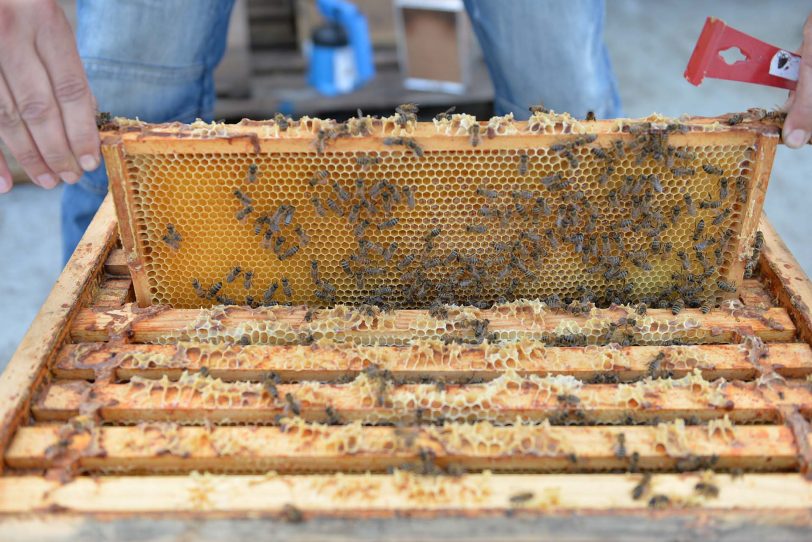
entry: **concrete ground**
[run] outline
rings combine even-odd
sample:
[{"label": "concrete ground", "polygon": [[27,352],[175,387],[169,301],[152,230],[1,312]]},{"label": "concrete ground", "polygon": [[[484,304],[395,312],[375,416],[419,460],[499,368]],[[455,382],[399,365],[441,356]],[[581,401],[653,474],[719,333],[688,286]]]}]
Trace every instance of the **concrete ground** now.
[{"label": "concrete ground", "polygon": [[[685,83],[682,74],[706,15],[717,16],[733,26],[778,46],[793,49],[800,45],[802,23],[811,9],[808,1],[788,0],[777,3],[727,0],[710,3],[697,0],[646,2],[638,0],[609,0],[607,8],[606,38],[618,78],[626,114],[630,116],[645,116],[654,111],[675,116],[685,113],[711,115],[757,106],[772,108],[782,104],[786,95],[784,91],[721,81],[707,80],[698,88]],[[0,369],[8,361],[60,271],[59,238],[59,189],[48,192],[26,184],[0,198],[0,282],[4,300],[0,307]],[[812,231],[803,211],[812,205],[812,150],[791,151],[783,147],[778,150],[766,204],[767,213],[808,273],[812,272],[812,246],[807,239]]]}]

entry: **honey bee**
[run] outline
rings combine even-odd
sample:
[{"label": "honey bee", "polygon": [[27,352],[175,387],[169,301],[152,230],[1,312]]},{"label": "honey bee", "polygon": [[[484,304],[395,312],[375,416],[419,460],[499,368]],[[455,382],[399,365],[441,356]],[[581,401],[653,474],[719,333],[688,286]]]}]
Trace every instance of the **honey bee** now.
[{"label": "honey bee", "polygon": [[317,172],[310,180],[309,178],[309,186],[314,187],[319,184],[320,184],[328,178],[329,174],[327,170],[322,170]]},{"label": "honey bee", "polygon": [[341,419],[332,406],[328,405],[325,408],[326,421],[328,425],[341,425],[342,421]]},{"label": "honey bee", "polygon": [[647,311],[647,307],[646,303],[639,303],[636,308],[636,312],[637,314],[642,316],[646,315]]},{"label": "honey bee", "polygon": [[381,163],[381,158],[367,155],[363,155],[355,157],[355,161],[363,170],[367,170],[370,167]]},{"label": "honey bee", "polygon": [[407,103],[396,106],[395,111],[402,116],[412,121],[416,120],[416,116],[419,110],[418,105],[414,103]]},{"label": "honey bee", "polygon": [[580,402],[580,398],[572,394],[559,394],[557,397],[558,402],[562,403],[566,405],[578,405]]},{"label": "honey bee", "polygon": [[439,236],[442,232],[442,228],[438,227],[436,227],[432,229],[425,235],[426,239],[433,239]]},{"label": "honey bee", "polygon": [[[289,226],[292,222],[295,212],[295,207],[292,205],[284,205],[280,207],[280,210],[284,216],[284,225]],[[284,208],[284,210],[281,209]]]},{"label": "honey bee", "polygon": [[243,206],[249,206],[253,204],[253,200],[245,194],[242,190],[238,189],[234,189],[233,194]]},{"label": "honey bee", "polygon": [[704,314],[708,314],[711,310],[713,306],[713,304],[712,300],[708,298],[704,298],[701,303],[700,307],[700,311]]},{"label": "honey bee", "polygon": [[263,376],[262,381],[263,390],[268,394],[268,396],[275,400],[278,400],[279,396],[277,385],[281,382],[277,374],[273,372]]},{"label": "honey bee", "polygon": [[744,119],[744,115],[740,113],[739,113],[731,115],[727,120],[727,124],[730,126],[733,126],[741,123]]},{"label": "honey bee", "polygon": [[720,189],[719,196],[720,200],[724,200],[728,198],[729,192],[729,180],[726,178],[720,178]]},{"label": "honey bee", "polygon": [[717,498],[719,495],[719,487],[709,482],[699,481],[701,482],[697,482],[694,488],[695,493],[705,498]]},{"label": "honey bee", "polygon": [[280,255],[282,247],[286,241],[285,237],[280,235],[275,239],[273,249],[274,253],[278,256]]},{"label": "honey bee", "polygon": [[285,396],[285,400],[287,405],[286,408],[295,415],[298,416],[301,414],[301,410],[299,402],[295,398],[289,391]]},{"label": "honey bee", "polygon": [[702,169],[708,174],[713,175],[723,175],[724,171],[717,166],[715,166],[707,163],[702,165]]},{"label": "honey bee", "polygon": [[344,217],[344,211],[342,207],[336,201],[331,198],[327,197],[326,200],[327,205],[333,213],[339,217]]},{"label": "honey bee", "polygon": [[206,298],[207,296],[206,292],[202,287],[198,279],[193,277],[192,281],[192,285],[195,292],[198,297],[202,298]]},{"label": "honey bee", "polygon": [[716,281],[716,283],[720,290],[731,293],[737,291],[736,285],[721,278]]},{"label": "honey bee", "polygon": [[232,283],[242,272],[242,270],[240,266],[235,266],[228,274],[226,278],[226,282],[228,283]]},{"label": "honey bee", "polygon": [[683,198],[686,205],[686,210],[689,216],[696,216],[696,209],[692,197],[688,194],[683,194]]},{"label": "honey bee", "polygon": [[522,152],[519,156],[518,174],[523,176],[528,174],[529,157],[526,153]]},{"label": "honey bee", "polygon": [[280,516],[282,520],[288,523],[296,524],[304,522],[304,516],[302,512],[295,506],[287,502],[282,508],[280,512]]},{"label": "honey bee", "polygon": [[274,120],[275,124],[279,127],[280,131],[284,132],[288,129],[291,119],[287,116],[281,113],[275,113]]},{"label": "honey bee", "polygon": [[614,151],[616,156],[621,159],[625,157],[625,150],[623,141],[621,139],[617,139],[613,141],[613,145]]},{"label": "honey bee", "polygon": [[585,118],[586,121],[596,121],[596,116],[594,112],[594,111],[588,111]]},{"label": "honey bee", "polygon": [[267,306],[272,304],[274,295],[278,288],[278,283],[274,280],[269,287],[264,293],[263,296],[263,304]]},{"label": "honey bee", "polygon": [[481,234],[486,233],[488,229],[487,225],[481,224],[470,224],[465,226],[468,233],[474,233]]},{"label": "honey bee", "polygon": [[731,208],[728,207],[719,212],[712,221],[713,225],[717,225],[721,224],[724,220],[728,218],[731,213]]},{"label": "honey bee", "polygon": [[294,230],[302,246],[307,246],[310,240],[310,238],[303,229],[301,225],[298,223]]},{"label": "honey bee", "polygon": [[340,260],[340,267],[342,268],[343,272],[349,276],[353,276],[353,271],[350,264],[349,260],[345,259],[341,259],[343,260]]},{"label": "honey bee", "polygon": [[567,149],[563,151],[562,150],[561,155],[568,161],[570,168],[574,169],[578,168],[579,162],[577,158],[571,150]]},{"label": "honey bee", "polygon": [[631,496],[632,496],[633,500],[640,500],[648,491],[651,481],[652,477],[650,473],[645,473],[638,484],[633,488]]},{"label": "honey bee", "polygon": [[415,259],[417,257],[413,254],[408,254],[401,259],[397,264],[397,269],[401,271],[410,266]]},{"label": "honey bee", "polygon": [[456,109],[456,106],[452,106],[445,111],[440,113],[433,118],[436,120],[441,121],[445,120],[449,120]]},{"label": "honey bee", "polygon": [[391,228],[397,225],[398,223],[398,218],[393,217],[393,218],[387,220],[381,223],[377,224],[378,231],[379,230],[383,230]]},{"label": "honey bee", "polygon": [[685,176],[695,176],[695,169],[691,167],[674,167],[670,169],[674,176],[678,177]]},{"label": "honey bee", "polygon": [[394,255],[397,250],[398,246],[399,246],[397,242],[391,242],[387,248],[384,251],[382,255],[384,261],[390,261]]},{"label": "honey bee", "polygon": [[407,206],[412,210],[415,206],[415,198],[413,189],[409,186],[405,186],[401,189],[406,196]]},{"label": "honey bee", "polygon": [[694,233],[693,234],[693,239],[694,241],[698,241],[701,235],[705,228],[705,224],[704,219],[700,219],[696,224]]},{"label": "honey bee", "polygon": [[483,186],[477,188],[476,193],[488,199],[496,199],[499,195],[498,191],[488,189]]},{"label": "honey bee", "polygon": [[253,206],[249,205],[244,207],[236,212],[235,216],[237,221],[243,221],[248,215],[254,211]]},{"label": "honey bee", "polygon": [[736,181],[737,201],[740,203],[746,203],[748,198],[749,183],[747,178],[743,176],[739,176]]},{"label": "honey bee", "polygon": [[317,260],[311,260],[310,265],[310,273],[311,279],[314,285],[318,286],[321,282],[319,272],[319,265]]},{"label": "honey bee", "polygon": [[678,298],[672,303],[671,308],[671,310],[673,315],[677,315],[684,309],[685,305],[684,301],[682,298]]},{"label": "honey bee", "polygon": [[480,134],[480,125],[475,123],[470,126],[468,130],[469,139],[471,146],[475,147],[479,145],[481,141]]},{"label": "honey bee", "polygon": [[258,166],[257,164],[253,163],[248,166],[248,173],[247,178],[248,182],[253,183],[257,180]]},{"label": "honey bee", "polygon": [[533,114],[537,114],[542,113],[546,114],[551,113],[549,109],[545,108],[543,104],[536,104],[538,105],[533,105],[529,107],[529,111]]},{"label": "honey bee", "polygon": [[648,176],[648,180],[651,185],[653,190],[657,193],[663,193],[663,187],[659,178],[656,174],[651,174]]},{"label": "honey bee", "polygon": [[223,295],[219,295],[215,296],[215,298],[218,303],[222,305],[236,305],[235,301],[231,298],[227,296]]},{"label": "honey bee", "polygon": [[281,279],[283,291],[285,296],[289,299],[293,297],[293,292],[288,279],[286,276]]},{"label": "honey bee", "polygon": [[297,254],[301,247],[297,244],[290,247],[284,252],[280,254],[277,254],[279,261],[283,261]]},{"label": "honey bee", "polygon": [[315,148],[318,154],[323,154],[325,150],[327,143],[337,137],[337,133],[332,129],[319,129],[316,134],[316,136],[313,141],[313,145]]},{"label": "honey bee", "polygon": [[721,206],[721,201],[709,201],[705,200],[700,202],[700,208],[703,209],[715,209]]},{"label": "honey bee", "polygon": [[665,495],[659,494],[651,497],[648,502],[648,507],[654,509],[662,509],[668,507],[671,503],[670,498]]},{"label": "honey bee", "polygon": [[336,194],[341,201],[347,201],[350,199],[350,195],[335,179],[332,183],[332,186]]},{"label": "honey bee", "polygon": [[176,251],[180,248],[180,244],[183,238],[172,223],[167,223],[166,226],[167,233],[162,237],[162,241],[168,245],[172,250]]},{"label": "honey bee", "polygon": [[322,205],[320,199],[314,195],[311,199],[312,204],[315,211],[319,216],[324,217],[326,216],[326,211]]},{"label": "honey bee", "polygon": [[252,288],[253,282],[252,283],[254,274],[253,271],[246,271],[244,274],[243,279],[243,283],[244,289],[249,290]]},{"label": "honey bee", "polygon": [[619,433],[617,436],[617,443],[615,447],[615,457],[620,459],[625,458],[627,454],[625,445],[626,439],[625,433]]},{"label": "honey bee", "polygon": [[677,252],[677,256],[678,256],[681,262],[683,269],[686,271],[690,270],[691,265],[688,256],[685,251],[681,250]]},{"label": "honey bee", "polygon": [[597,147],[593,147],[590,152],[598,158],[604,160],[608,160],[609,158],[608,154],[607,153],[603,148]]},{"label": "honey bee", "polygon": [[515,199],[532,199],[534,195],[533,192],[526,190],[515,190],[511,192],[511,196]]},{"label": "honey bee", "polygon": [[509,499],[510,504],[515,505],[522,504],[531,501],[535,496],[533,492],[529,491],[525,492],[516,493],[510,496]]}]

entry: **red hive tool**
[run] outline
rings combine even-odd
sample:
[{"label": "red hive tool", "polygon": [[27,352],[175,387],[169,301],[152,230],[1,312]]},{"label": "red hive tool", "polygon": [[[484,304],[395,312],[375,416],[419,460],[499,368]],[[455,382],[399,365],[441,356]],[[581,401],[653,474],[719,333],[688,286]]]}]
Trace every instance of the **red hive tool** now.
[{"label": "red hive tool", "polygon": [[[699,85],[706,77],[752,83],[794,90],[797,82],[800,56],[761,41],[749,35],[728,26],[721,20],[709,16],[706,21],[684,73],[686,80],[695,85]],[[726,61],[720,53],[737,47],[746,58],[731,64]]]}]

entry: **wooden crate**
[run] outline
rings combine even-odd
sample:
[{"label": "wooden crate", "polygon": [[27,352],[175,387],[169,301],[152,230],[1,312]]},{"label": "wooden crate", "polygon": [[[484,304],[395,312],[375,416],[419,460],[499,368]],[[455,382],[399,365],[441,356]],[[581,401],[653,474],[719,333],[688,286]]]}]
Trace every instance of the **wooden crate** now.
[{"label": "wooden crate", "polygon": [[[738,305],[689,316],[699,323],[698,346],[600,346],[534,349],[530,343],[502,357],[477,347],[435,345],[421,352],[397,347],[375,347],[375,359],[402,381],[395,384],[362,372],[365,358],[357,348],[335,343],[312,346],[152,344],[196,319],[196,313],[183,309],[136,308],[112,203],[108,197],[0,380],[0,440],[4,454],[0,488],[0,531],[4,540],[168,539],[237,540],[274,529],[274,538],[377,539],[408,537],[426,539],[524,539],[546,535],[562,540],[669,538],[807,540],[812,521],[812,486],[806,476],[811,455],[807,416],[812,412],[812,350],[812,285],[767,221],[761,221],[765,242],[756,279],[744,281]],[[550,419],[553,425],[414,426],[414,416],[426,419],[440,415],[509,421]],[[637,395],[633,381],[647,374],[660,351],[665,355],[659,368],[690,385],[649,387]],[[392,328],[379,329],[374,322],[343,331],[347,340],[402,332],[414,314],[398,313]],[[494,325],[525,332],[540,323],[522,312],[489,314]],[[314,422],[337,416],[339,425],[317,425],[283,419],[287,392],[298,398],[303,418]],[[217,318],[223,326],[271,318],[268,313],[231,309]],[[294,329],[302,325],[303,308],[267,309]],[[358,376],[386,391],[381,403],[346,380]],[[263,376],[275,369],[280,377],[275,402]],[[403,464],[452,472],[436,476],[402,470]],[[645,476],[651,472],[650,489],[636,500],[632,495]],[[653,309],[648,315],[662,325],[675,317]],[[544,326],[554,326],[563,316],[547,312]],[[573,385],[572,376],[598,383]],[[441,396],[443,404],[420,403]],[[425,377],[448,383],[422,384]],[[198,376],[204,362],[210,377]]]}]

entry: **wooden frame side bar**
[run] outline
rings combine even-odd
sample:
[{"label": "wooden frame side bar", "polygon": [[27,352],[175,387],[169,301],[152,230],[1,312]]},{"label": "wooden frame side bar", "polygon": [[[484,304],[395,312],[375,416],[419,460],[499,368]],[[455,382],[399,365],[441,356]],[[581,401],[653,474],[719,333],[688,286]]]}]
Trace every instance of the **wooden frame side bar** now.
[{"label": "wooden frame side bar", "polygon": [[4,450],[17,427],[21,416],[25,415],[29,401],[45,375],[49,364],[57,352],[60,344],[69,332],[71,321],[79,310],[88,287],[102,271],[105,258],[114,244],[117,227],[112,198],[107,196],[76,249],[0,378],[0,435],[0,450]]},{"label": "wooden frame side bar", "polygon": [[766,281],[771,292],[786,309],[797,327],[798,334],[802,340],[812,344],[812,282],[767,218],[763,215],[759,227],[764,236],[764,246],[761,254],[759,268],[762,276]]}]

